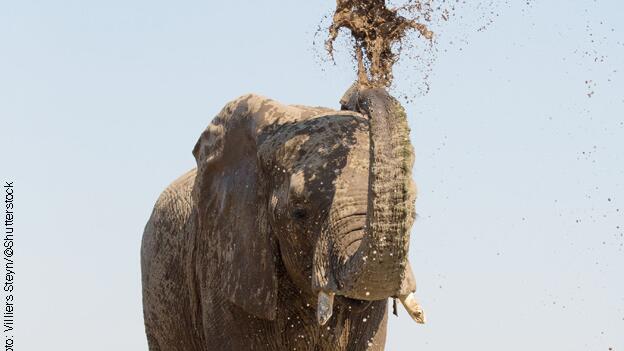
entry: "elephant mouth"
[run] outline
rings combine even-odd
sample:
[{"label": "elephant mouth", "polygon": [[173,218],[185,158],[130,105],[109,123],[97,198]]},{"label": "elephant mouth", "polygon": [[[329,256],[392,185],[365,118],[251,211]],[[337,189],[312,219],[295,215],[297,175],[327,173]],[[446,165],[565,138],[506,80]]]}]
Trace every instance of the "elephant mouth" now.
[{"label": "elephant mouth", "polygon": [[[345,307],[351,312],[359,313],[362,312],[371,305],[374,301],[353,299],[345,296],[337,295],[332,292],[319,291],[318,295],[317,308],[317,322],[322,326],[326,324],[328,320],[332,317],[334,305],[336,303]],[[421,306],[415,297],[414,291],[406,295],[400,295],[398,298],[412,319],[420,324],[426,323],[426,318]]]},{"label": "elephant mouth", "polygon": [[[317,320],[320,325],[325,325],[332,315],[334,305],[338,305],[352,312],[359,313],[364,311],[375,301],[380,300],[366,292],[353,294],[343,282],[348,281],[350,273],[348,269],[351,260],[358,259],[356,254],[361,246],[367,233],[365,213],[353,213],[339,219],[335,224],[334,229],[338,229],[340,233],[334,237],[333,258],[334,287],[322,289],[318,292],[317,311]],[[412,318],[418,323],[425,323],[425,316],[420,305],[411,291],[407,291],[403,294],[393,296],[400,301]],[[408,281],[412,274],[410,269],[407,279]]]},{"label": "elephant mouth", "polygon": [[344,306],[348,309],[353,312],[360,312],[364,310],[369,307],[369,305],[373,303],[373,301],[360,300],[354,299],[345,296],[337,295],[336,298],[336,303],[340,305]]}]

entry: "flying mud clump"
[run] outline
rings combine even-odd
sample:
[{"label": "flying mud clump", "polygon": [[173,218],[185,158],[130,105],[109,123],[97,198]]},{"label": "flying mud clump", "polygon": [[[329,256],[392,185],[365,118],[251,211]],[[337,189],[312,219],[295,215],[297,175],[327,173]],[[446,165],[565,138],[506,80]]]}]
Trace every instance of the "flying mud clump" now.
[{"label": "flying mud clump", "polygon": [[384,0],[337,0],[337,5],[332,24],[329,29],[329,37],[326,43],[326,48],[333,57],[333,45],[341,29],[349,30],[354,41],[354,48],[358,66],[358,80],[361,85],[377,87],[389,87],[393,79],[392,69],[399,58],[401,40],[411,31],[417,31],[421,36],[430,41],[433,39],[433,32],[424,24],[416,20],[407,18],[401,15],[400,12],[419,14],[418,18],[428,19],[432,10],[430,5],[425,5],[418,1],[409,1],[406,5],[395,8],[389,8]]}]

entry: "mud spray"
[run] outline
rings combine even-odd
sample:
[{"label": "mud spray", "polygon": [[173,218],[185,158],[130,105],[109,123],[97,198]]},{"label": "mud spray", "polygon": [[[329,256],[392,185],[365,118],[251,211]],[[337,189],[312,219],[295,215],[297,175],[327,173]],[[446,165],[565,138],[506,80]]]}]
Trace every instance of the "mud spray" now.
[{"label": "mud spray", "polygon": [[[406,70],[401,70],[402,80],[412,87],[413,92],[394,93],[406,102],[412,102],[416,95],[423,95],[429,92],[429,77],[438,55],[438,48],[441,44],[444,53],[450,50],[462,51],[468,42],[471,33],[485,31],[495,22],[501,12],[510,6],[510,0],[477,0],[468,2],[456,0],[337,0],[335,12],[323,18],[324,25],[319,25],[315,36],[323,32],[324,47],[333,63],[336,46],[346,46],[354,61],[357,74],[357,81],[362,85],[377,87],[390,88],[395,84],[393,71],[397,69],[399,59],[409,62],[411,66]],[[317,52],[320,62],[327,61],[326,54]],[[526,8],[530,7],[533,0],[526,0]],[[453,30],[449,31],[448,25],[451,21]]]},{"label": "mud spray", "polygon": [[[422,20],[429,21],[433,10],[431,2],[409,1],[404,6],[388,8],[385,0],[338,0],[332,23],[329,29],[329,37],[324,45],[332,58],[334,51],[334,43],[342,28],[349,31],[354,43],[353,52],[357,63],[358,81],[360,85],[388,88],[392,83],[393,79],[393,66],[399,60],[401,42],[410,32],[417,32],[424,40],[433,41],[434,34]],[[411,18],[401,15],[401,13],[407,14]]]}]

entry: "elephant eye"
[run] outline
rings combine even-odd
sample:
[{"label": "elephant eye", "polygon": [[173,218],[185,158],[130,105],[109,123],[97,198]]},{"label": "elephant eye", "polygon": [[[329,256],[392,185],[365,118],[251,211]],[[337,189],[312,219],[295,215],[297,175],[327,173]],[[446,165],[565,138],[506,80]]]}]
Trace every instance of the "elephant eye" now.
[{"label": "elephant eye", "polygon": [[291,216],[296,220],[305,220],[307,217],[307,213],[305,209],[301,208],[297,208],[293,210]]}]

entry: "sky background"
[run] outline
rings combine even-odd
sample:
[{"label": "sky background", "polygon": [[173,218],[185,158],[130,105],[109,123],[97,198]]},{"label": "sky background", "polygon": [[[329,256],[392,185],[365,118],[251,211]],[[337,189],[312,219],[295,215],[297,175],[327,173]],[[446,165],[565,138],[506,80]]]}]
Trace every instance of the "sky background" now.
[{"label": "sky background", "polygon": [[[417,206],[419,217],[412,231],[410,256],[419,286],[418,295],[428,315],[428,325],[418,326],[400,309],[400,318],[390,317],[387,350],[609,350],[624,350],[624,25],[624,2],[617,0],[543,0],[505,4],[493,0],[459,6],[451,20],[438,28],[437,58],[429,73],[430,93],[422,94],[424,71],[417,61],[407,60],[398,67],[395,94],[412,96],[406,104],[417,157],[413,174],[420,190]],[[143,228],[158,194],[175,178],[195,165],[191,152],[197,137],[226,102],[251,91],[285,102],[333,107],[354,78],[346,50],[339,51],[336,67],[321,60],[323,33],[315,37],[316,29],[333,9],[334,1],[149,1],[145,0],[67,1],[0,1],[0,178],[16,182],[16,350],[147,350],[141,310],[139,248]]]}]

